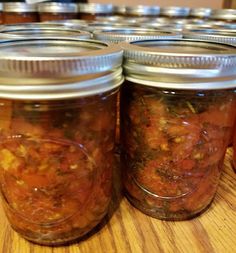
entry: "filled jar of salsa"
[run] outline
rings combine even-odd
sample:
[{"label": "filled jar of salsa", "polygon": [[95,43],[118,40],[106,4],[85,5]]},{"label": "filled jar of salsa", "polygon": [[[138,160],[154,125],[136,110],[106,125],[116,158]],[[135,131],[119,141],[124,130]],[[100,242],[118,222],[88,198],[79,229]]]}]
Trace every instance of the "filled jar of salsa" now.
[{"label": "filled jar of salsa", "polygon": [[235,119],[236,61],[236,51],[234,47],[216,43],[187,40],[154,40],[126,43],[121,44],[124,49],[124,65],[126,80],[121,92],[121,137],[123,178],[126,194],[131,203],[143,212],[156,218],[168,220],[182,220],[191,218],[203,212],[211,203],[216,192],[221,173],[224,157]]},{"label": "filled jar of salsa", "polygon": [[115,166],[114,155],[116,119],[116,103],[118,89],[123,80],[121,73],[122,52],[118,47],[95,41],[60,38],[60,44],[57,38],[49,38],[42,39],[25,39],[0,43],[0,62],[1,68],[0,97],[0,187],[3,205],[9,221],[14,230],[30,241],[46,245],[60,245],[80,237],[89,231],[100,222],[107,212],[112,193],[112,170]]}]

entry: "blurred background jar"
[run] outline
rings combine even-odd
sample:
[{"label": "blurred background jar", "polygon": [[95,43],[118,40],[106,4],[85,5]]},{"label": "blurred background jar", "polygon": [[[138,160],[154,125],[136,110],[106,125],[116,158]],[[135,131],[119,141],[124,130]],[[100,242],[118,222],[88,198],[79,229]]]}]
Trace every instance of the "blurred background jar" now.
[{"label": "blurred background jar", "polygon": [[215,9],[217,10],[213,10],[209,18],[214,21],[220,21],[230,23],[236,23],[236,9]]},{"label": "blurred background jar", "polygon": [[111,4],[107,4],[89,3],[80,3],[78,4],[79,12],[79,18],[85,20],[94,20],[98,17],[104,17],[113,16],[115,10],[115,6]]},{"label": "blurred background jar", "polygon": [[205,210],[213,200],[220,178],[224,157],[235,120],[235,113],[236,99],[235,95],[236,85],[236,51],[233,46],[203,41],[182,40],[151,40],[122,44],[124,51],[124,68],[126,80],[122,88],[121,95],[121,153],[124,184],[127,196],[131,203],[143,212],[156,218],[168,220],[182,220],[192,218]]},{"label": "blurred background jar", "polygon": [[17,23],[34,22],[38,22],[39,20],[39,18],[37,10],[37,5],[32,4],[28,4],[24,2],[4,2],[3,5],[3,24],[13,24]]},{"label": "blurred background jar", "polygon": [[128,17],[143,17],[152,18],[157,17],[160,13],[160,7],[158,6],[150,6],[142,5],[138,5],[136,6],[127,6],[125,9],[125,16]]},{"label": "blurred background jar", "polygon": [[4,3],[0,2],[0,24],[4,23],[3,22],[3,13],[2,15],[3,8],[3,4]]},{"label": "blurred background jar", "polygon": [[78,5],[75,3],[54,2],[53,2],[43,2],[38,5],[38,11],[40,16],[40,20],[41,22],[45,21],[62,20],[74,19],[78,18]]},{"label": "blurred background jar", "polygon": [[60,245],[80,237],[89,231],[98,224],[107,212],[112,195],[112,171],[115,167],[114,149],[115,145],[116,110],[117,93],[123,80],[122,73],[122,52],[120,48],[115,46],[108,46],[106,43],[65,38],[47,38],[38,39],[25,39],[0,43],[0,63],[1,69],[0,94],[0,130],[0,186],[4,209],[12,228],[28,240],[45,245]]}]

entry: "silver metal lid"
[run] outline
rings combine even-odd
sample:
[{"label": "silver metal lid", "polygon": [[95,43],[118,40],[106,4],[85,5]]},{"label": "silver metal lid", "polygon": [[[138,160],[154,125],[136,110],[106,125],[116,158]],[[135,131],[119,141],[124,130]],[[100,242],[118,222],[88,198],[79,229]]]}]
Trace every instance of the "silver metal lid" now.
[{"label": "silver metal lid", "polygon": [[142,5],[139,5],[135,6],[126,6],[126,9],[125,14],[139,16],[155,16],[159,15],[160,11],[160,7],[158,6],[148,6]]},{"label": "silver metal lid", "polygon": [[97,14],[111,14],[113,13],[115,8],[114,5],[110,4],[106,4],[88,3],[80,3],[82,4],[78,4],[79,12],[80,13]]},{"label": "silver metal lid", "polygon": [[211,15],[212,9],[210,8],[194,8],[190,10],[190,12],[189,16],[193,17],[202,18],[207,18]]},{"label": "silver metal lid", "polygon": [[124,50],[124,67],[127,80],[145,85],[164,88],[183,89],[190,89],[195,90],[204,89],[221,89],[236,88],[236,48],[228,45],[210,42],[182,39],[177,40],[151,40],[131,42],[130,44],[124,42],[120,44]]},{"label": "silver metal lid", "polygon": [[41,13],[77,13],[78,11],[78,5],[74,3],[68,3],[50,2],[43,2],[38,4],[38,11]]},{"label": "silver metal lid", "polygon": [[4,3],[0,2],[0,11],[4,10],[3,9],[3,4]]},{"label": "silver metal lid", "polygon": [[183,33],[184,37],[184,38],[201,40],[212,41],[233,45],[236,45],[236,31],[234,32],[227,30],[212,30],[206,29],[205,31],[203,30],[198,30],[200,31],[195,30],[195,31],[193,30],[189,32],[189,31]]},{"label": "silver metal lid", "polygon": [[33,27],[31,28],[22,26],[21,28],[11,28],[13,27],[7,28],[7,27],[1,31],[0,30],[0,34],[4,33],[5,38],[12,38],[12,34],[16,38],[25,38],[44,37],[68,37],[84,39],[90,39],[91,37],[91,33],[85,31],[77,30],[64,26],[66,27],[42,27],[44,26],[38,27]]},{"label": "silver metal lid", "polygon": [[121,64],[122,64],[122,50],[117,46],[104,43],[100,41],[72,39],[59,37],[57,38],[46,38],[26,39],[4,42],[0,42],[0,97],[3,98],[40,100],[44,99],[48,100],[55,99],[67,99],[82,96],[87,96],[111,90],[119,86],[123,80]]},{"label": "silver metal lid", "polygon": [[212,19],[227,20],[236,20],[236,9],[215,9],[217,10],[213,10],[211,16],[208,18]]},{"label": "silver metal lid", "polygon": [[37,12],[37,5],[33,4],[28,4],[24,2],[4,2],[3,5],[3,12]]},{"label": "silver metal lid", "polygon": [[170,7],[165,7],[161,8],[160,13],[161,15],[169,17],[185,17],[189,15],[190,9],[190,8],[185,7],[169,6]]},{"label": "silver metal lid", "polygon": [[118,43],[122,41],[129,41],[157,39],[165,39],[178,38],[182,38],[182,35],[177,33],[164,31],[158,31],[153,29],[137,28],[129,28],[121,29],[117,28],[117,29],[114,28],[109,30],[95,31],[93,34],[95,39],[107,42],[116,43]]}]

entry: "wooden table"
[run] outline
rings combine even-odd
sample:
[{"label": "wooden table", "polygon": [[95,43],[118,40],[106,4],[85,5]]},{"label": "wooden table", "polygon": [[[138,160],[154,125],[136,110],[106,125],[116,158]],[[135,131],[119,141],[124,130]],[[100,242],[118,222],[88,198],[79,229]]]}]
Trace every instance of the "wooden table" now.
[{"label": "wooden table", "polygon": [[190,221],[176,222],[165,222],[146,216],[130,205],[128,201],[122,196],[116,196],[120,203],[115,209],[111,210],[107,218],[96,229],[96,233],[91,233],[86,239],[70,246],[62,247],[46,247],[35,245],[26,241],[11,229],[7,221],[1,208],[0,209],[0,253],[101,253],[111,253],[115,252],[122,253],[126,253],[130,252],[137,253],[163,253],[168,252],[180,253],[184,252],[189,253],[212,253],[216,252],[223,253],[236,253],[236,173],[232,170],[231,162],[232,150],[228,149],[227,155],[225,161],[224,170],[218,190],[214,201],[209,209],[199,217]]}]

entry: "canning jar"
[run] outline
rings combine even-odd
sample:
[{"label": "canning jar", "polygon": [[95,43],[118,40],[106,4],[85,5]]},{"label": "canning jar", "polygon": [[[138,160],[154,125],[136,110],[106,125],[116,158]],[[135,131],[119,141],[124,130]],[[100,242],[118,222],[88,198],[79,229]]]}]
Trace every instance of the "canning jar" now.
[{"label": "canning jar", "polygon": [[157,17],[159,15],[160,11],[160,7],[158,6],[152,6],[138,5],[136,6],[128,6],[126,7],[125,16],[128,17],[146,17],[150,18]]},{"label": "canning jar", "polygon": [[78,18],[78,5],[74,3],[69,3],[51,2],[43,2],[38,5],[38,10],[41,22],[45,21],[62,20],[70,19],[74,19]]},{"label": "canning jar", "polygon": [[122,52],[120,48],[96,41],[61,38],[47,38],[43,39],[26,39],[0,43],[0,63],[1,69],[0,92],[0,126],[1,130],[0,139],[0,187],[5,211],[12,228],[28,240],[45,245],[57,245],[66,243],[85,234],[98,224],[107,212],[111,198],[112,184],[112,170],[115,166],[114,153],[116,114],[116,98],[119,87],[123,80],[121,67],[122,59]]},{"label": "canning jar", "polygon": [[4,3],[0,2],[0,24],[4,23],[3,22],[3,13],[2,15],[3,8],[3,4]]},{"label": "canning jar", "polygon": [[131,203],[143,212],[156,218],[168,220],[182,220],[191,218],[204,211],[211,203],[216,192],[222,168],[224,157],[235,118],[236,62],[236,51],[234,47],[210,42],[186,40],[153,40],[127,43],[123,43],[124,53],[124,67],[126,81],[121,91],[121,146],[123,177],[126,194]]},{"label": "canning jar", "polygon": [[28,4],[24,2],[4,2],[3,5],[3,24],[13,24],[18,23],[35,22],[39,21],[38,13],[37,10],[37,6],[34,4]]},{"label": "canning jar", "polygon": [[80,3],[82,4],[78,4],[79,13],[79,17],[83,20],[96,20],[97,17],[101,17],[112,16],[114,13],[115,8],[114,5],[110,4],[106,4],[90,3]]},{"label": "canning jar", "polygon": [[31,24],[33,23],[22,23],[24,24],[10,25],[3,25],[0,29],[0,36],[11,39],[9,38],[24,38],[45,37],[67,37],[85,39],[90,39],[91,37],[91,33],[84,31],[83,31],[76,29],[76,26],[70,26],[65,24],[64,26],[63,26],[59,24],[39,23]]},{"label": "canning jar", "polygon": [[236,9],[215,9],[217,10],[213,10],[209,18],[212,20],[216,21],[220,21],[230,23],[236,23]]},{"label": "canning jar", "polygon": [[167,7],[162,7],[160,10],[160,16],[164,17],[168,17],[169,19],[184,18],[185,18],[189,16],[190,8],[184,7],[169,6]]},{"label": "canning jar", "polygon": [[210,17],[212,10],[211,8],[194,8],[192,9],[191,9],[189,14],[189,18],[200,19],[208,19]]}]

